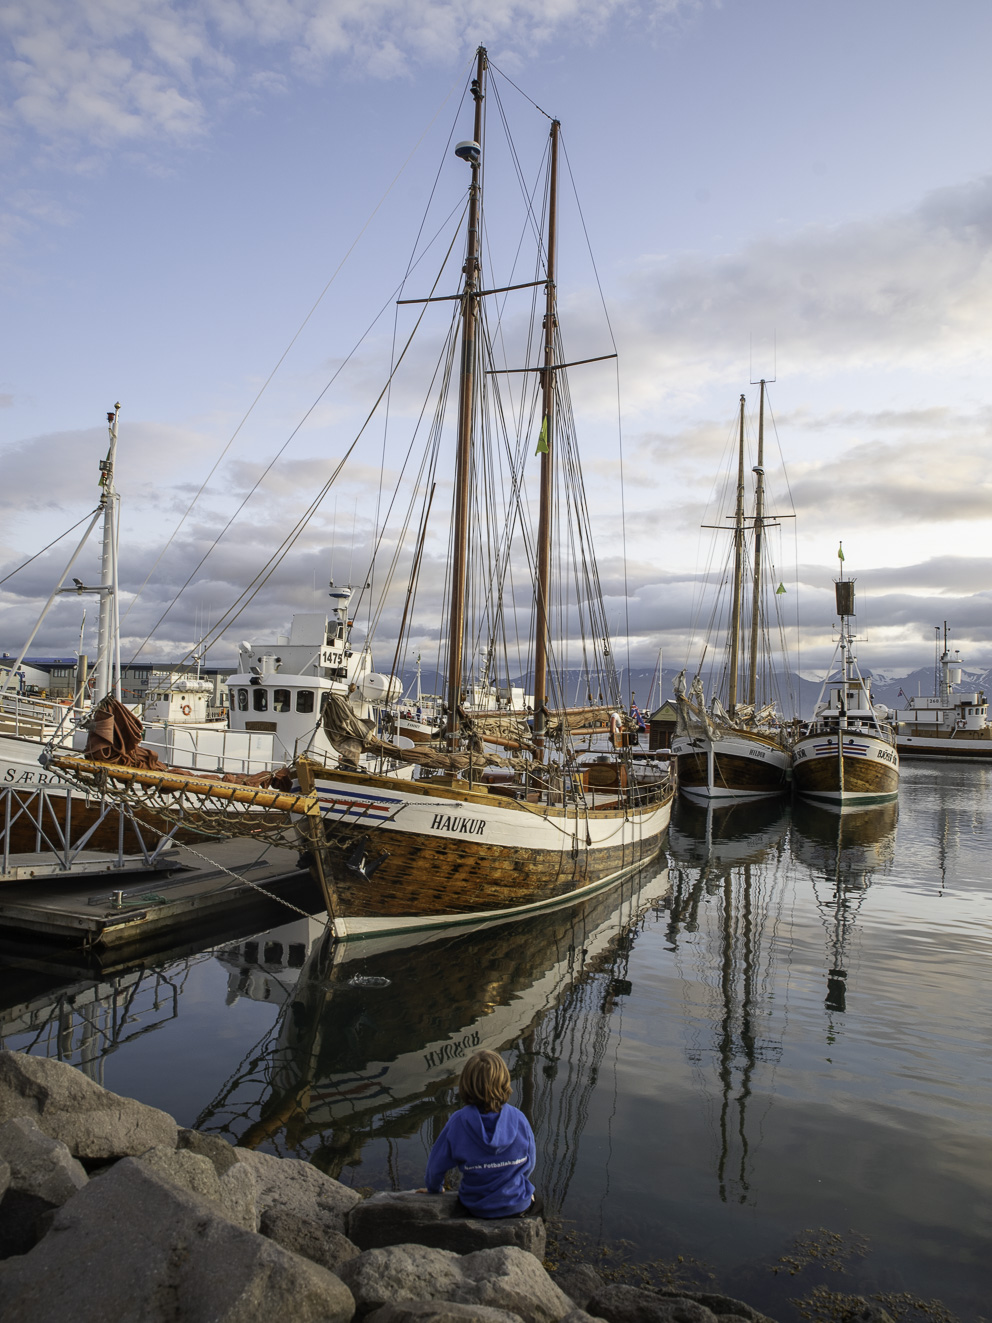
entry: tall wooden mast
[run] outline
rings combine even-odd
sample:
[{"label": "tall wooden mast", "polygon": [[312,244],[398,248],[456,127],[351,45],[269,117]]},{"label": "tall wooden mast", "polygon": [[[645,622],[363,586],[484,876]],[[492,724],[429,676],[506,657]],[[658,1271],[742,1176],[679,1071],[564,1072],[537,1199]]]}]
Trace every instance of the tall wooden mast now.
[{"label": "tall wooden mast", "polygon": [[[457,736],[462,690],[466,591],[476,373],[476,341],[479,304],[481,193],[481,151],[469,159],[472,173],[469,191],[468,226],[462,297],[462,333],[454,503],[454,520],[448,661],[447,730],[452,741]],[[484,81],[487,64],[486,48],[480,47],[477,54],[477,71],[471,87],[475,103],[474,142],[482,147]]]},{"label": "tall wooden mast", "polygon": [[762,568],[764,480],[763,438],[765,387],[765,379],[760,379],[759,413],[756,476],[756,486],[754,524],[753,585],[747,703],[755,705],[757,693],[756,684],[759,641],[761,625],[761,586],[760,579]]},{"label": "tall wooden mast", "polygon": [[734,569],[732,610],[730,626],[730,643],[728,709],[731,716],[735,713],[738,694],[738,678],[740,651],[740,636],[745,529],[744,504],[744,435],[745,397],[742,393],[740,400],[738,478],[734,522]]},{"label": "tall wooden mast", "polygon": [[542,376],[542,419],[541,434],[543,441],[541,457],[539,519],[536,562],[536,607],[534,681],[534,733],[541,749],[547,725],[547,680],[551,549],[552,537],[555,424],[554,408],[555,396],[556,268],[558,154],[560,123],[553,119],[551,128],[547,260],[546,306],[544,320],[544,360]]}]

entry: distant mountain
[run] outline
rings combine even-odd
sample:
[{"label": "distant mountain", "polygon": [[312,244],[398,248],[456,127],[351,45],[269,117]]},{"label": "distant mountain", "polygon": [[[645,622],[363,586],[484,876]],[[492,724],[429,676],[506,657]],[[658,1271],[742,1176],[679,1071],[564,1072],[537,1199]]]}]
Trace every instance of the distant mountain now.
[{"label": "distant mountain", "polygon": [[[934,672],[932,666],[920,668],[902,676],[894,676],[891,672],[863,670],[863,674],[872,681],[872,693],[875,701],[893,709],[905,705],[906,698],[934,693]],[[626,704],[632,694],[640,710],[655,709],[674,694],[674,683],[680,668],[664,667],[659,690],[655,668],[632,668],[621,675],[621,690]],[[785,698],[790,692],[794,695],[800,718],[810,719],[821,690],[824,672],[810,669],[791,679],[783,673],[776,674],[774,688]],[[980,671],[965,668],[959,689],[979,689],[992,694],[992,670]],[[586,702],[586,694],[579,670],[566,672],[565,689],[570,704]],[[444,693],[440,681],[433,673],[422,672],[421,683],[423,692]],[[511,683],[530,691],[532,682],[530,676],[513,677]],[[403,673],[405,690],[413,684],[416,674],[411,670]],[[599,701],[598,695],[594,695],[594,703]]]}]

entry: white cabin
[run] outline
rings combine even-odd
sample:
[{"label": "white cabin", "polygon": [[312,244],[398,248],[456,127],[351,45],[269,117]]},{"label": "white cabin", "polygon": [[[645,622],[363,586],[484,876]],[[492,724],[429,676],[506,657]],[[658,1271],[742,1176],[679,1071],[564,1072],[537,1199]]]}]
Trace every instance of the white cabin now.
[{"label": "white cabin", "polygon": [[149,690],[142,704],[142,717],[145,724],[169,723],[174,724],[202,723],[208,720],[210,700],[214,691],[214,685],[209,681],[179,674],[173,674],[166,676],[150,676]]},{"label": "white cabin", "polygon": [[896,711],[895,717],[899,725],[900,734],[913,735],[950,735],[956,731],[982,731],[988,728],[988,703],[983,691],[955,692],[955,685],[962,683],[963,665],[958,651],[950,652],[946,648],[940,659],[940,691],[937,695],[908,698],[908,707]]},{"label": "white cabin", "polygon": [[227,726],[168,722],[159,728],[147,729],[143,741],[167,765],[208,772],[258,773],[286,766],[304,752],[316,761],[338,763],[339,753],[327,740],[321,724],[324,696],[333,691],[347,698],[358,718],[373,723],[381,707],[396,701],[402,691],[399,679],[374,673],[368,648],[355,653],[350,640],[351,621],[346,617],[352,590],[332,589],[332,618],[312,613],[294,615],[290,634],[269,644],[240,644],[238,670],[228,678],[229,706]]}]

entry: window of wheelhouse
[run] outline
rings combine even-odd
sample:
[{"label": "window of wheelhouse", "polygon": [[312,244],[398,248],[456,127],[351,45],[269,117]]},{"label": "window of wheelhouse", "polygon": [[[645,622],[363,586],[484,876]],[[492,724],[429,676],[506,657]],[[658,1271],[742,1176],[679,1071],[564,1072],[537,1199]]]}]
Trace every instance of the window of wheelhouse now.
[{"label": "window of wheelhouse", "polygon": [[296,711],[299,713],[313,713],[314,709],[314,692],[311,690],[298,690],[296,696]]},{"label": "window of wheelhouse", "polygon": [[253,707],[255,711],[263,712],[268,710],[268,694],[266,688],[259,686],[253,688]]},{"label": "window of wheelhouse", "polygon": [[237,695],[237,703],[239,711],[247,711],[249,707],[249,702],[248,689],[240,688],[236,691]]},{"label": "window of wheelhouse", "polygon": [[278,713],[285,713],[291,711],[291,695],[289,689],[275,689],[273,692],[273,710]]}]

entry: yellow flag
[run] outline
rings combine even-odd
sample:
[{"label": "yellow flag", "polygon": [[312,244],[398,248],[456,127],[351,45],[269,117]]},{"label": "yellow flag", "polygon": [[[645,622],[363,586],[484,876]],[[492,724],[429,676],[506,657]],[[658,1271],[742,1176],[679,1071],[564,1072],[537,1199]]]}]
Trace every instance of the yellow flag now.
[{"label": "yellow flag", "polygon": [[839,560],[842,562],[846,559],[843,552],[842,543],[839,546],[837,555]]},{"label": "yellow flag", "polygon": [[780,581],[780,583],[775,591],[777,595],[785,594],[787,590],[786,589],[783,582]]},{"label": "yellow flag", "polygon": [[545,414],[542,425],[536,449],[535,454],[545,454],[549,453],[548,433],[548,419]]}]

